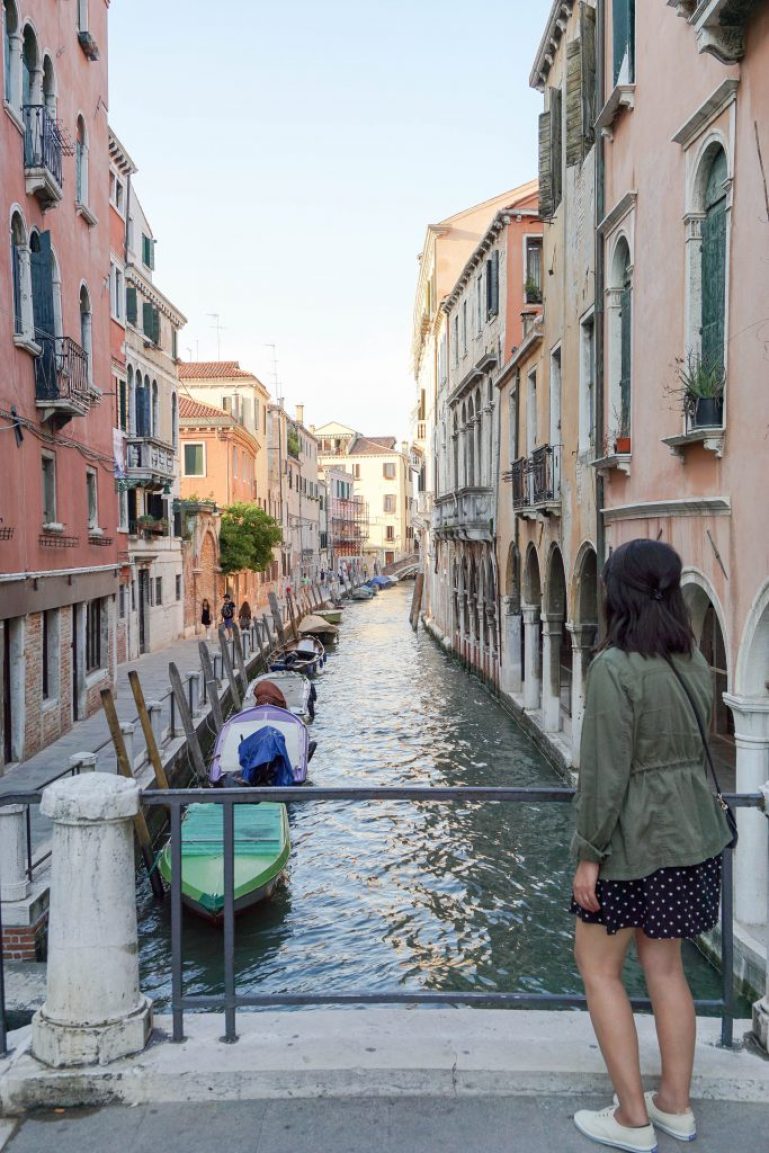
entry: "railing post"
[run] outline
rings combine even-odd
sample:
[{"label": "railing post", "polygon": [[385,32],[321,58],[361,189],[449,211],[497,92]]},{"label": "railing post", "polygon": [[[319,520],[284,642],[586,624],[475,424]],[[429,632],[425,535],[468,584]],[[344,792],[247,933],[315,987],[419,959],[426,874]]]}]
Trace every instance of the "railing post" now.
[{"label": "railing post", "polygon": [[27,896],[29,889],[26,861],[26,839],[25,822],[27,805],[9,805],[0,807],[0,902],[10,902],[22,900]]},{"label": "railing post", "polygon": [[192,670],[187,672],[188,701],[190,713],[193,717],[199,709],[200,691],[200,675],[198,671]]},{"label": "railing post", "polygon": [[160,701],[147,702],[147,709],[155,738],[156,743],[159,748],[162,744],[162,705]]},{"label": "railing post", "polygon": [[73,775],[82,774],[88,772],[93,772],[96,770],[97,756],[95,753],[84,751],[71,755],[69,761],[70,769]]},{"label": "railing post", "polygon": [[124,742],[129,765],[133,769],[135,765],[135,747],[134,743],[135,735],[135,725],[132,723],[121,723],[120,728]]}]

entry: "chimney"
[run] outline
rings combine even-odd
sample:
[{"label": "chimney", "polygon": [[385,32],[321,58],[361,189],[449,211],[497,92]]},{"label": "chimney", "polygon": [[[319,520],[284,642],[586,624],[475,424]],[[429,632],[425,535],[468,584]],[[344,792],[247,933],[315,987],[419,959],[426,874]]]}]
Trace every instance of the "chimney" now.
[{"label": "chimney", "polygon": [[304,404],[296,404],[296,420],[298,424],[303,424],[304,420]]}]

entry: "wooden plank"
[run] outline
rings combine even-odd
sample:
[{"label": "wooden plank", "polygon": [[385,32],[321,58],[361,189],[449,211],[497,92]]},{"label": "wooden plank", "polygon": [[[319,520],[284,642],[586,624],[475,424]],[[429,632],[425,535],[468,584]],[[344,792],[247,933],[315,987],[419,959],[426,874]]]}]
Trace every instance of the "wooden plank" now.
[{"label": "wooden plank", "polygon": [[199,644],[199,653],[210,706],[217,735],[221,731],[224,722],[219,695],[219,686],[214,675],[210,653],[206,642],[202,641]]},{"label": "wooden plank", "polygon": [[268,600],[272,614],[278,641],[283,646],[286,642],[286,638],[283,626],[283,623],[276,595],[273,590],[268,593]]},{"label": "wooden plank", "polygon": [[218,630],[223,665],[229,685],[234,709],[239,712],[241,706],[241,699],[237,682],[235,677],[227,639],[227,631],[223,625]]},{"label": "wooden plank", "polygon": [[201,785],[206,779],[206,766],[191,713],[189,707],[183,683],[176,664],[172,662],[169,665],[169,677],[176,704],[182,723],[198,781]]},{"label": "wooden plank", "polygon": [[149,761],[153,768],[157,787],[161,789],[169,789],[169,784],[158,748],[144,696],[139,676],[137,671],[131,670],[128,675],[144,737]]},{"label": "wooden plank", "polygon": [[[129,760],[111,690],[106,688],[101,691],[101,699],[116,754],[118,771],[124,777],[133,780],[134,776]],[[160,874],[155,870],[150,833],[141,807],[133,819],[134,829],[154,895],[159,898],[164,898],[164,889]]]}]

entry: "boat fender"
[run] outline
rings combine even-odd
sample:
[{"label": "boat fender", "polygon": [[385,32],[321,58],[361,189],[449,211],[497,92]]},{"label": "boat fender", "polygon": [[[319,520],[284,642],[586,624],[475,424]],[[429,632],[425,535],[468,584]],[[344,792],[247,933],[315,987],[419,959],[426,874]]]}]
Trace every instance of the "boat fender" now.
[{"label": "boat fender", "polygon": [[309,742],[307,761],[310,762],[316,750],[318,741],[313,740]]},{"label": "boat fender", "polygon": [[308,714],[311,720],[315,718],[315,709],[314,700],[311,694],[308,699]]},{"label": "boat fender", "polygon": [[317,690],[315,685],[311,683],[310,690],[310,699],[314,702],[317,698]]}]

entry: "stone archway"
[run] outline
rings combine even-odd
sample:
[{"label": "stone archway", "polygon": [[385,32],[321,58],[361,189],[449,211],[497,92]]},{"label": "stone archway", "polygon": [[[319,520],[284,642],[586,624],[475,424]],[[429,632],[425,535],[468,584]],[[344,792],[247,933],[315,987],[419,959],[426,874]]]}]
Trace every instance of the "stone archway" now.
[{"label": "stone archway", "polygon": [[542,707],[544,729],[548,732],[558,732],[562,726],[562,711],[571,712],[572,655],[570,638],[565,628],[567,612],[567,593],[564,566],[560,548],[553,546],[549,554],[545,590],[544,610],[542,615],[543,629]]},{"label": "stone archway", "polygon": [[511,543],[506,557],[504,591],[500,625],[500,644],[499,665],[500,687],[502,691],[511,694],[519,694],[523,684],[523,634],[521,608],[521,562],[520,551],[515,543]]},{"label": "stone archway", "polygon": [[573,607],[570,622],[566,626],[571,635],[572,657],[571,702],[571,729],[572,765],[578,768],[580,761],[580,747],[587,671],[598,634],[598,613],[599,609],[597,557],[593,544],[586,541],[579,550],[572,580],[571,603]]}]

